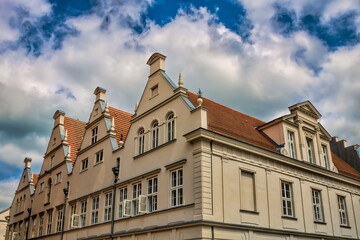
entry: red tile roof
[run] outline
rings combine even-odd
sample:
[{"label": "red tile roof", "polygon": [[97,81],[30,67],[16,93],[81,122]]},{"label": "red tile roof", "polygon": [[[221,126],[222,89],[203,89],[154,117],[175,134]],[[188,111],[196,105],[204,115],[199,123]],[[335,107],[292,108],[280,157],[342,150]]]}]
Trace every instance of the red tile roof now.
[{"label": "red tile roof", "polygon": [[358,171],[353,168],[343,160],[336,155],[335,153],[331,153],[332,155],[332,159],[334,164],[338,170],[340,174],[342,174],[356,179],[360,181],[360,174]]},{"label": "red tile roof", "polygon": [[111,121],[113,117],[114,118],[115,126],[116,138],[117,142],[119,142],[122,135],[122,140],[125,141],[126,137],[130,127],[130,122],[132,114],[115,108],[109,106],[110,119]]},{"label": "red tile roof", "polygon": [[76,120],[65,116],[64,121],[64,126],[67,131],[67,138],[68,142],[71,147],[71,157],[73,165],[76,160],[77,154],[85,131],[85,127],[86,123],[79,120]]},{"label": "red tile roof", "polygon": [[[276,151],[276,145],[267,138],[259,131],[255,128],[266,123],[262,121],[245,114],[237,111],[215,102],[206,98],[202,97],[203,101],[202,107],[203,106],[207,108],[208,128],[219,133],[230,136],[249,143],[265,148],[272,151]],[[193,105],[198,106],[197,101],[198,95],[188,91],[188,98]]]}]

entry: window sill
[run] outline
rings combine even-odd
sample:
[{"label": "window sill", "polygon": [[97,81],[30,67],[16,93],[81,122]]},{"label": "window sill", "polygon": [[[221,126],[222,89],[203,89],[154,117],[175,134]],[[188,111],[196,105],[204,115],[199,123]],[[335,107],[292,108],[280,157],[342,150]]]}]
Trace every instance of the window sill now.
[{"label": "window sill", "polygon": [[351,227],[347,225],[340,225],[341,228],[344,228],[351,229]]},{"label": "window sill", "polygon": [[103,161],[103,160],[96,163],[93,165],[94,167],[103,163]]},{"label": "window sill", "polygon": [[135,159],[136,159],[154,151],[170,144],[176,141],[176,139],[174,139],[172,140],[157,146],[156,148],[153,148],[149,150],[137,155],[132,158]]},{"label": "window sill", "polygon": [[247,213],[255,215],[259,215],[259,212],[250,210],[240,209],[240,212],[243,213]]},{"label": "window sill", "polygon": [[85,169],[84,169],[79,172],[80,174],[87,171],[89,169],[87,168]]},{"label": "window sill", "polygon": [[326,222],[316,221],[313,222],[316,224],[327,225]]},{"label": "window sill", "polygon": [[285,219],[297,221],[298,219],[296,217],[288,216],[282,216],[283,219]]},{"label": "window sill", "polygon": [[46,202],[48,203],[44,203],[44,206],[46,206],[50,204],[50,202]]},{"label": "window sill", "polygon": [[22,212],[19,212],[15,214],[14,213],[14,217],[20,215],[24,213],[24,211],[20,211]]}]

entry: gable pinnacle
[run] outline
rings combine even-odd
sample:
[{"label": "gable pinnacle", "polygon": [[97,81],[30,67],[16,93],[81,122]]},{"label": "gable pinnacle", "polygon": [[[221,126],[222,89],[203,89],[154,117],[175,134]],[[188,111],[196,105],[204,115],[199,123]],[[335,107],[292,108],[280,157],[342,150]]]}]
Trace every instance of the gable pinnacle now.
[{"label": "gable pinnacle", "polygon": [[107,99],[105,107],[105,112],[109,112],[109,102]]},{"label": "gable pinnacle", "polygon": [[69,131],[65,130],[65,135],[63,141],[65,143],[67,143],[68,137],[68,132]]},{"label": "gable pinnacle", "polygon": [[198,93],[197,104],[198,102],[198,107],[201,107],[203,102],[203,99],[201,98],[202,96],[202,92],[200,88],[199,87]]},{"label": "gable pinnacle", "polygon": [[115,131],[115,123],[114,118],[113,116],[111,123],[111,127],[110,131]]},{"label": "gable pinnacle", "polygon": [[183,74],[179,73],[179,78],[178,85],[179,87],[183,87],[184,81],[183,83],[182,75]]}]

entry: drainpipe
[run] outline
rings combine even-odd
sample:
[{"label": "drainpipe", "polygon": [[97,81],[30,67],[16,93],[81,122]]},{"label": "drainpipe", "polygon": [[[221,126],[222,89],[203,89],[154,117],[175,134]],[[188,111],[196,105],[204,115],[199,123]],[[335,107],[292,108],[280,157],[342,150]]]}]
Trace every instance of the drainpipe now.
[{"label": "drainpipe", "polygon": [[69,180],[67,183],[67,187],[63,189],[64,197],[64,202],[63,217],[62,221],[61,236],[61,240],[63,240],[64,232],[65,220],[66,212],[66,208],[68,196],[69,184]]},{"label": "drainpipe", "polygon": [[112,168],[112,169],[114,176],[113,191],[112,208],[111,226],[110,240],[111,239],[113,239],[114,229],[114,223],[115,209],[116,191],[116,184],[118,180],[120,165],[120,158],[117,158],[117,166]]}]

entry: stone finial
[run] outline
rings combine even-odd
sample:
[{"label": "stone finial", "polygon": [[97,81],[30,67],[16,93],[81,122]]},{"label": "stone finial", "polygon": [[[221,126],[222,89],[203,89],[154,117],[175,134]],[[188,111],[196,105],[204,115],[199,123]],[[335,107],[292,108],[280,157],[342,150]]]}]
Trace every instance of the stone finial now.
[{"label": "stone finial", "polygon": [[182,75],[183,74],[179,73],[179,77],[178,84],[179,87],[183,87],[183,83],[184,85],[183,80]]},{"label": "stone finial", "polygon": [[99,100],[105,100],[106,89],[99,87],[97,87],[94,92],[94,93],[96,96],[96,101]]},{"label": "stone finial", "polygon": [[69,144],[68,149],[67,157],[70,158],[71,156],[71,147]]},{"label": "stone finial", "polygon": [[63,142],[67,142],[68,138],[68,132],[69,131],[65,130],[65,135],[63,141]]},{"label": "stone finial", "polygon": [[120,148],[124,145],[123,136],[121,133],[120,137],[119,146]]},{"label": "stone finial", "polygon": [[107,99],[105,107],[105,112],[108,113],[109,111],[109,102]]},{"label": "stone finial", "polygon": [[30,157],[26,157],[24,160],[25,168],[31,168],[31,164],[32,160]]},{"label": "stone finial", "polygon": [[54,126],[57,126],[58,124],[63,125],[64,123],[65,112],[60,110],[58,110],[54,113],[53,117],[54,121]]},{"label": "stone finial", "polygon": [[154,53],[149,59],[147,62],[147,63],[150,67],[150,75],[151,75],[157,71],[160,70],[165,71],[165,62],[166,56],[163,55],[159,53]]},{"label": "stone finial", "polygon": [[113,116],[111,123],[111,127],[110,131],[115,131],[115,121]]},{"label": "stone finial", "polygon": [[202,97],[202,92],[200,88],[199,87],[198,93],[197,104],[198,102],[198,107],[202,106],[203,100],[201,97]]}]

